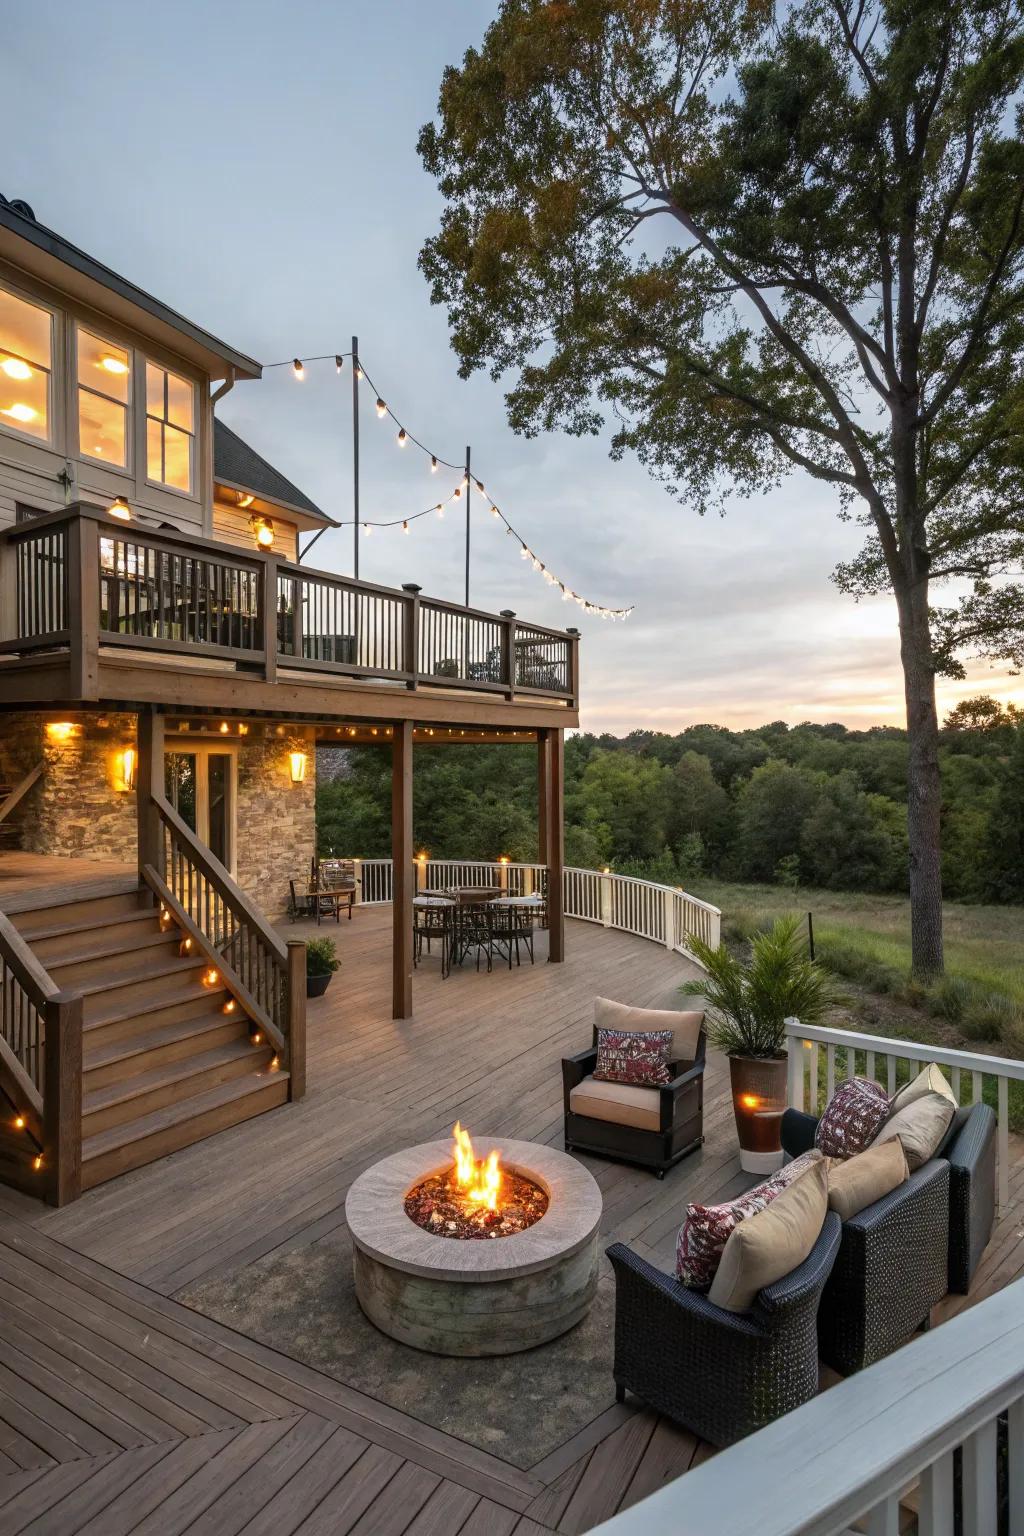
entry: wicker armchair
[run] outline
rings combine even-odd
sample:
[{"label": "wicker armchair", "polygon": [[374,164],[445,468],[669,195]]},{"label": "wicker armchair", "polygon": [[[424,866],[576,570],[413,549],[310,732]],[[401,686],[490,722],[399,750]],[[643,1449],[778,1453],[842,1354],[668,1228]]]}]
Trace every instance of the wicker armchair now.
[{"label": "wicker armchair", "polygon": [[[577,1150],[606,1156],[652,1168],[660,1179],[670,1167],[703,1143],[703,1077],[706,1061],[706,1031],[701,1027],[694,1061],[671,1063],[676,1074],[667,1085],[645,1090],[630,1089],[631,1094],[650,1097],[652,1109],[633,1114],[632,1123],[616,1121],[580,1113],[574,1107],[574,1091],[592,1076],[597,1061],[596,1030],[592,1047],[562,1061],[566,1151]],[[650,1120],[650,1124],[637,1124],[638,1119]]]},{"label": "wicker armchair", "polygon": [[614,1371],[618,1401],[629,1391],[702,1438],[722,1447],[746,1436],[814,1397],[819,1384],[816,1320],[820,1299],[840,1246],[840,1217],[829,1211],[815,1247],[805,1261],[787,1277],[760,1292],[749,1312],[727,1312],[657,1269],[619,1243],[607,1250],[617,1278]]},{"label": "wicker armchair", "polygon": [[[996,1118],[992,1109],[983,1103],[958,1110],[936,1155],[950,1165],[948,1261],[948,1290],[967,1295],[975,1272],[991,1236],[995,1218],[996,1196]],[[786,1113],[783,1122],[783,1146],[793,1157],[812,1145],[817,1120],[812,1116],[791,1110]]]},{"label": "wicker armchair", "polygon": [[[881,1359],[909,1341],[915,1332],[929,1325],[931,1309],[947,1292],[950,1166],[944,1159],[934,1158],[911,1174],[905,1183],[842,1224],[842,1243],[817,1316],[821,1359],[845,1376]],[[793,1156],[808,1148],[808,1128],[813,1139],[814,1118],[789,1109],[782,1118],[782,1147]]]}]

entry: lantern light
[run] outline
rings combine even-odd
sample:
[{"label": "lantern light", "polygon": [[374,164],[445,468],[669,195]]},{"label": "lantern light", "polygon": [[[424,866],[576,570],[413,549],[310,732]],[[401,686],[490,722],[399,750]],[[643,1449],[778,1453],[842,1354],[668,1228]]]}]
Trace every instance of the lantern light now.
[{"label": "lantern light", "polygon": [[124,495],[117,495],[107,510],[109,515],[123,521],[130,521],[132,516],[130,504]]},{"label": "lantern light", "polygon": [[300,784],[305,781],[307,766],[307,754],[302,751],[294,751],[289,754],[290,773],[292,784]]},{"label": "lantern light", "polygon": [[122,750],[120,754],[120,778],[124,791],[129,792],[134,791],[136,780],[137,758],[136,749],[129,747]]}]

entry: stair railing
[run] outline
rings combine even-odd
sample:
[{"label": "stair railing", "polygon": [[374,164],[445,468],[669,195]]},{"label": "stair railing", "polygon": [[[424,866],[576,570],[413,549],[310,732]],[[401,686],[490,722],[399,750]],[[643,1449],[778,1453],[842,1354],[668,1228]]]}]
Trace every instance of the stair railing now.
[{"label": "stair railing", "polygon": [[81,1191],[82,1107],[82,1036],[83,1002],[80,994],[59,990],[7,916],[0,912],[0,1094],[11,1103],[10,1123],[0,1138],[0,1155],[8,1181],[59,1206],[77,1198]]},{"label": "stair railing", "polygon": [[305,1085],[305,945],[299,940],[283,942],[215,856],[206,848],[165,798],[155,791],[150,799],[161,830],[162,870],[147,862],[140,870],[141,877],[217,974],[217,978],[266,1035],[289,1074],[289,1099],[301,1099]]},{"label": "stair railing", "polygon": [[40,761],[14,786],[0,803],[0,823],[7,819],[43,774],[44,770],[44,762]]}]

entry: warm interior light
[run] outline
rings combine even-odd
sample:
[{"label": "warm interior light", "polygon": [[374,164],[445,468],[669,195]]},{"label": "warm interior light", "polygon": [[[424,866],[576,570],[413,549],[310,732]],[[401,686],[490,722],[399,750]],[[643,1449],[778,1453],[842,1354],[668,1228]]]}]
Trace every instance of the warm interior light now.
[{"label": "warm interior light", "polygon": [[750,1110],[754,1110],[758,1108],[761,1102],[760,1098],[756,1095],[747,1093],[740,1096],[740,1101],[743,1107]]},{"label": "warm interior light", "polygon": [[263,517],[253,517],[250,521],[250,526],[252,530],[257,544],[260,548],[269,549],[274,544],[275,532],[273,521],[269,518]]},{"label": "warm interior light", "polygon": [[19,358],[7,357],[0,365],[7,376],[15,380],[24,381],[30,379],[32,375],[32,370],[30,366]]},{"label": "warm interior light", "polygon": [[132,515],[130,506],[126,497],[122,495],[118,495],[107,509],[109,515],[124,521],[130,521]]},{"label": "warm interior light", "polygon": [[230,730],[230,725],[226,722],[221,722],[219,729],[221,734],[228,734]]},{"label": "warm interior light", "polygon": [[108,355],[101,359],[100,366],[109,373],[120,376],[128,373],[128,364],[122,359]]},{"label": "warm interior light", "polygon": [[239,493],[237,503],[240,509],[245,510],[249,508],[253,503],[255,498],[253,494],[247,494]]},{"label": "warm interior light", "polygon": [[19,422],[28,423],[36,419],[37,414],[36,410],[26,404],[19,402],[3,410],[3,414]]},{"label": "warm interior light", "polygon": [[121,782],[125,791],[134,790],[136,779],[137,755],[135,749],[130,747],[124,749],[120,755],[120,774]]},{"label": "warm interior light", "polygon": [[80,726],[72,722],[61,721],[48,723],[46,727],[47,736],[54,741],[65,741],[80,733]]},{"label": "warm interior light", "polygon": [[305,752],[295,751],[289,754],[291,780],[293,784],[299,784],[303,782],[306,776],[307,756]]}]

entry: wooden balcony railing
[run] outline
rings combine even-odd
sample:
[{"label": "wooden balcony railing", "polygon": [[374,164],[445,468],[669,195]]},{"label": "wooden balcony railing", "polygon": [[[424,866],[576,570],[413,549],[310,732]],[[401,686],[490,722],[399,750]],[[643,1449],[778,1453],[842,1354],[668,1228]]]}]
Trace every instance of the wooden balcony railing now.
[{"label": "wooden balcony railing", "polygon": [[260,551],[243,551],[178,532],[119,521],[97,507],[79,504],[0,533],[0,652],[23,654],[68,647],[79,698],[96,697],[99,648],[122,647],[221,659],[275,681],[278,671],[324,673],[399,683],[409,688],[465,689],[514,698],[518,693],[576,704],[578,696],[578,632],[552,630],[520,622],[510,610],[496,615],[425,597],[412,584],[396,590],[292,564]]}]

